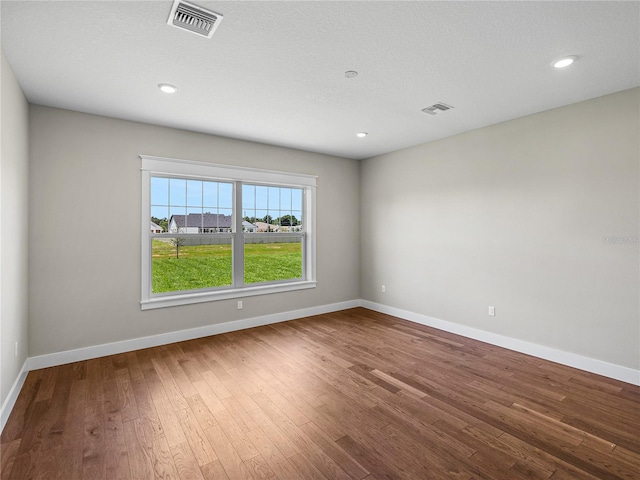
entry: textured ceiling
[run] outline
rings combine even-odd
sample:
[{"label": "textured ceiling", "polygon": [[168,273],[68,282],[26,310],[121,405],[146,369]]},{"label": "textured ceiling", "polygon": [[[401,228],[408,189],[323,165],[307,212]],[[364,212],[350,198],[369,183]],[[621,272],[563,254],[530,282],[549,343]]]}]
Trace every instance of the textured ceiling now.
[{"label": "textured ceiling", "polygon": [[[365,158],[640,85],[640,2],[452,2],[364,1],[314,2],[302,1],[226,2],[191,0],[225,16],[211,40],[166,25],[173,1],[32,1],[1,1],[2,47],[29,102],[352,158]],[[563,71],[550,67],[551,61],[566,54],[579,55],[579,61]],[[441,101],[456,108],[431,117],[420,109]],[[175,95],[162,94],[156,86],[163,81],[180,87]],[[347,69],[359,71],[357,78],[344,78]],[[370,133],[364,140],[354,135],[362,130]]]}]

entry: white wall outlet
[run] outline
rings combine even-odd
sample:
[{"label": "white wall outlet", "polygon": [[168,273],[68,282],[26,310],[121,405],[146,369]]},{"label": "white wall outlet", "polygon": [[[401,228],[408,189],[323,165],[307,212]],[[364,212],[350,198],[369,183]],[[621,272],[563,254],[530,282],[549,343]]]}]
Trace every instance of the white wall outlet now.
[{"label": "white wall outlet", "polygon": [[17,357],[18,355],[19,342],[16,341],[14,345],[14,356]]},{"label": "white wall outlet", "polygon": [[381,292],[384,293],[386,292],[386,287],[387,286],[383,285],[381,287]]},{"label": "white wall outlet", "polygon": [[243,309],[243,301],[239,300],[241,301],[237,301],[237,309],[239,310]]},{"label": "white wall outlet", "polygon": [[489,306],[488,309],[488,315],[491,316],[495,316],[495,306]]}]

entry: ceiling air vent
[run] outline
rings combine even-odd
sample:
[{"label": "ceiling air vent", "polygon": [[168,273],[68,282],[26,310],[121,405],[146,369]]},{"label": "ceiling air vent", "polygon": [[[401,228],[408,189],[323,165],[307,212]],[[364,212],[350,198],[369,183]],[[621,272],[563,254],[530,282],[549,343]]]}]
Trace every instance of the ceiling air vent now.
[{"label": "ceiling air vent", "polygon": [[176,0],[173,5],[167,23],[171,25],[191,32],[211,39],[214,32],[222,20],[223,16],[219,14],[181,0]]},{"label": "ceiling air vent", "polygon": [[440,102],[425,108],[421,110],[423,112],[430,115],[435,115],[440,111],[445,111],[453,108],[455,108],[451,106]]}]

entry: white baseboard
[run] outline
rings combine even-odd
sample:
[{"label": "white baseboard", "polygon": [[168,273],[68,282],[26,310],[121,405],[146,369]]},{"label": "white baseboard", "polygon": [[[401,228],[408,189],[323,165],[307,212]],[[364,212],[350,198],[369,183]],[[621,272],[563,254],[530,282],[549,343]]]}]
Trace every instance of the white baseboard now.
[{"label": "white baseboard", "polygon": [[28,358],[28,370],[34,370],[121,353],[183,341],[280,322],[352,308],[360,306],[360,299],[342,302],[256,317],[172,332],[76,349]]},{"label": "white baseboard", "polygon": [[365,300],[361,300],[361,306],[368,309],[383,313],[473,339],[568,366],[632,384],[640,386],[640,370],[636,370],[626,367],[564,351],[520,340],[443,320]]},{"label": "white baseboard", "polygon": [[26,378],[28,371],[28,359],[26,359],[13,384],[0,410],[0,432],[2,432],[4,428],[17,399]]},{"label": "white baseboard", "polygon": [[442,330],[544,359],[640,386],[640,371],[567,352],[547,347],[431,317],[365,300],[353,300],[343,302],[250,318],[201,327],[82,348],[27,358],[0,410],[0,433],[4,428],[29,371],[131,351],[265,325],[362,306],[362,307]]},{"label": "white baseboard", "polygon": [[12,410],[29,371],[121,353],[219,334],[316,315],[334,312],[360,306],[361,302],[357,300],[347,301],[273,314],[200,327],[133,339],[92,346],[27,358],[6,399],[0,411],[0,432],[2,432]]}]

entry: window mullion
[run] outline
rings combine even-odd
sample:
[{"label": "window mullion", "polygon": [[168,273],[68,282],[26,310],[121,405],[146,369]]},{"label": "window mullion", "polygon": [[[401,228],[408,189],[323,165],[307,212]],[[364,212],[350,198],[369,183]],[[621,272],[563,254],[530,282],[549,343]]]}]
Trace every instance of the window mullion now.
[{"label": "window mullion", "polygon": [[241,214],[242,202],[242,182],[236,181],[234,184],[234,190],[232,210],[232,216],[234,228],[232,246],[233,278],[234,287],[238,288],[244,286],[244,236],[242,226],[243,218]]}]

